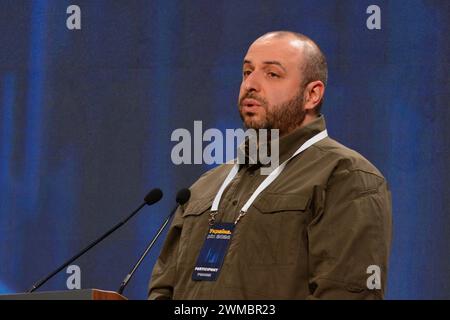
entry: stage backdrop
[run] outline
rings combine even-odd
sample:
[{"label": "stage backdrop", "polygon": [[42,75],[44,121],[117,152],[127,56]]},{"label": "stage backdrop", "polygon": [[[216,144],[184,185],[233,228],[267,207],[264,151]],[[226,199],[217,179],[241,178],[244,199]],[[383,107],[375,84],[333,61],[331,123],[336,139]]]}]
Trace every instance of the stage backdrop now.
[{"label": "stage backdrop", "polygon": [[[450,298],[450,247],[449,172],[450,32],[450,0],[394,1],[373,0],[249,1],[29,0],[0,0],[0,293],[21,292],[136,208],[151,187],[160,187],[164,192],[164,199],[155,206],[148,207],[126,226],[76,262],[81,270],[81,287],[116,290],[174,203],[176,189],[191,185],[210,165],[173,165],[170,155],[175,142],[169,140],[174,129],[185,128],[192,132],[195,120],[203,120],[203,128],[241,128],[236,104],[241,77],[242,60],[250,43],[266,31],[285,29],[301,32],[316,40],[327,56],[330,76],[323,110],[331,136],[369,158],[388,179],[393,196],[394,234],[386,298],[415,299]],[[162,238],[124,292],[133,299],[145,299],[149,277],[162,243]],[[381,29],[368,29],[367,21],[372,14],[365,12],[371,4],[381,9]],[[65,290],[68,274],[63,271],[41,290]],[[80,8],[81,25],[77,26],[76,11],[66,11],[71,4]]]}]

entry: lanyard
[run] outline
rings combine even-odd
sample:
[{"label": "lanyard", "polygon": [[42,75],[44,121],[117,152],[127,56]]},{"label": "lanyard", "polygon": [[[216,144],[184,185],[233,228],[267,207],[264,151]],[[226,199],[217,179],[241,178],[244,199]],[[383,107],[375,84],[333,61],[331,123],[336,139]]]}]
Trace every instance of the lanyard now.
[{"label": "lanyard", "polygon": [[[294,154],[271,172],[263,181],[258,187],[252,195],[247,201],[241,209],[238,217],[235,222],[236,225],[242,217],[246,214],[248,209],[259,195],[263,191],[279,176],[284,169],[287,163],[292,159],[311,146],[320,141],[328,136],[327,130],[323,130],[308,140],[298,148]],[[226,188],[231,182],[237,174],[239,169],[239,164],[236,162],[224,181],[214,199],[211,209],[210,216],[211,214],[210,224],[214,223],[214,219],[217,212],[222,195]]]}]

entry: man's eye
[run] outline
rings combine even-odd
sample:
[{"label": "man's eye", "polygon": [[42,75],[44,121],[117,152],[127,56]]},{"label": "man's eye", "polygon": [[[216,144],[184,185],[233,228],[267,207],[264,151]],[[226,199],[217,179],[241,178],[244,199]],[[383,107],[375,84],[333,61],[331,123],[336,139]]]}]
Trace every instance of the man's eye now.
[{"label": "man's eye", "polygon": [[250,75],[251,71],[249,70],[244,70],[243,73],[244,76],[246,76]]},{"label": "man's eye", "polygon": [[269,77],[278,78],[279,76],[279,75],[273,72],[268,72]]}]

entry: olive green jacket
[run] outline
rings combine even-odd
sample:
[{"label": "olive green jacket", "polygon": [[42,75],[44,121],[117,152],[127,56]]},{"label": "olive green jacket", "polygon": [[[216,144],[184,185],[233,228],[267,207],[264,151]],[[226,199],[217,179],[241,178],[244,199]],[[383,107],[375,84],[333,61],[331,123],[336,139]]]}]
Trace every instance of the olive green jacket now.
[{"label": "olive green jacket", "polygon": [[[154,267],[149,288],[149,299],[379,299],[384,297],[391,238],[391,197],[385,178],[369,161],[356,152],[327,137],[312,146],[290,161],[277,179],[262,192],[236,227],[222,269],[216,281],[195,281],[191,279],[195,264],[209,228],[208,219],[212,201],[232,166],[226,163],[205,173],[191,187],[191,199],[182,207],[178,208],[168,233],[161,253]],[[260,165],[243,165],[223,194],[216,218],[216,222],[234,222],[244,204],[266,176],[259,174]],[[312,122],[281,138],[279,142],[280,163],[289,158],[301,144],[325,128],[325,116],[321,115]]]}]

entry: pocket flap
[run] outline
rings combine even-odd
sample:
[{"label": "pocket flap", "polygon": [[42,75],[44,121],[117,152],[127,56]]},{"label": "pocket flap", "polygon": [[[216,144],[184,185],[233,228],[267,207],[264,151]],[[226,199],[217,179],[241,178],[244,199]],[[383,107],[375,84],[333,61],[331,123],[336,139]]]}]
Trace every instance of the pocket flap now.
[{"label": "pocket flap", "polygon": [[274,213],[284,211],[304,211],[307,209],[309,202],[309,197],[302,194],[281,194],[267,193],[262,195],[254,202],[254,206],[263,213]]},{"label": "pocket flap", "polygon": [[212,202],[214,197],[206,197],[208,198],[203,198],[191,200],[185,205],[184,211],[182,214],[183,217],[190,216],[200,215],[212,206]]}]

